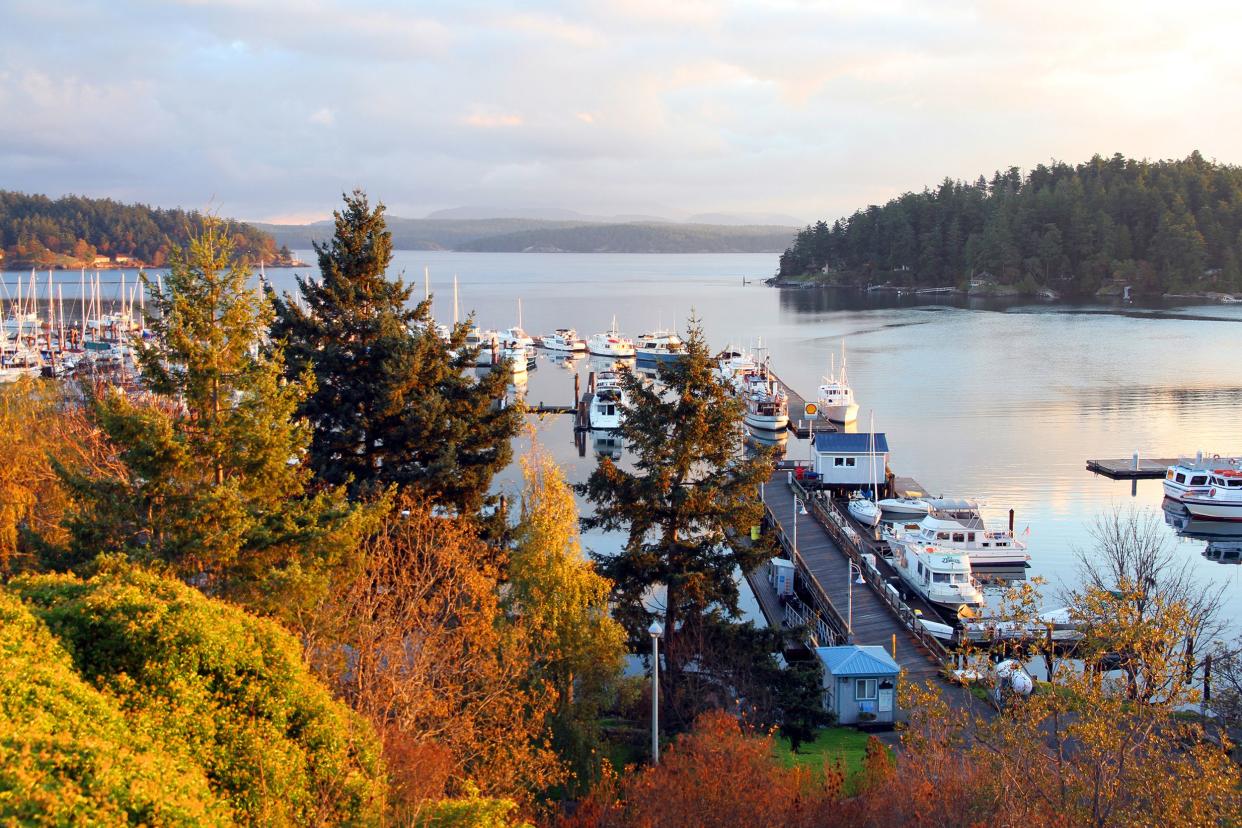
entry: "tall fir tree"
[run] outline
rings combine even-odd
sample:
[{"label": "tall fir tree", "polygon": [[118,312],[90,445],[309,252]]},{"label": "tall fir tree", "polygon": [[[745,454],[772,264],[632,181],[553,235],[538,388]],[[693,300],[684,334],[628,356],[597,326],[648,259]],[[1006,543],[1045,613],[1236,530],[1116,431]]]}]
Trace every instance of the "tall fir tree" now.
[{"label": "tall fir tree", "polygon": [[[614,615],[626,627],[633,647],[646,651],[649,625],[657,617],[664,626],[665,681],[673,709],[684,703],[683,714],[695,703],[692,688],[680,686],[694,678],[684,668],[699,657],[706,625],[715,619],[737,617],[739,592],[734,572],[751,570],[770,554],[760,545],[730,543],[729,530],[744,534],[763,517],[758,485],[771,474],[773,455],[767,451],[747,458],[739,448],[743,405],[719,376],[698,321],[691,318],[682,359],[660,366],[659,384],[648,385],[627,371],[622,373],[622,384],[628,398],[621,434],[634,457],[632,472],[604,458],[580,490],[595,506],[594,515],[583,522],[589,528],[628,531],[628,540],[619,554],[595,556],[602,574],[613,581]],[[660,605],[654,613],[647,605],[649,599]],[[663,589],[663,601],[652,597]]]},{"label": "tall fir tree", "polygon": [[87,413],[116,448],[121,470],[116,474],[93,474],[58,466],[78,505],[67,518],[71,539],[69,548],[52,554],[54,564],[76,566],[103,552],[120,551],[140,560],[165,562],[192,582],[209,590],[260,601],[264,593],[278,601],[289,599],[287,591],[316,578],[348,548],[357,524],[341,493],[326,491],[308,496],[309,471],[302,462],[310,430],[294,413],[309,389],[303,382],[285,380],[282,351],[259,348],[272,316],[271,306],[259,292],[248,287],[249,265],[237,255],[231,233],[223,223],[209,217],[185,250],[175,251],[161,289],[153,292],[150,324],[154,337],[136,347],[137,361],[150,395],[132,396],[116,388],[86,388]]},{"label": "tall fir tree", "polygon": [[315,245],[320,271],[319,280],[298,278],[300,302],[289,296],[277,297],[273,339],[285,342],[288,376],[296,377],[306,370],[313,372],[317,386],[298,409],[314,426],[309,460],[319,479],[331,484],[347,484],[353,497],[367,497],[387,487],[412,488],[462,513],[477,512],[486,501],[491,477],[511,460],[510,441],[520,426],[520,411],[495,405],[504,394],[507,378],[500,370],[476,378],[469,373],[470,355],[465,345],[467,325],[457,325],[446,343],[435,331],[429,299],[411,307],[409,286],[386,275],[393,255],[382,203],[372,209],[362,191],[354,191],[335,215],[335,233],[330,241]]}]

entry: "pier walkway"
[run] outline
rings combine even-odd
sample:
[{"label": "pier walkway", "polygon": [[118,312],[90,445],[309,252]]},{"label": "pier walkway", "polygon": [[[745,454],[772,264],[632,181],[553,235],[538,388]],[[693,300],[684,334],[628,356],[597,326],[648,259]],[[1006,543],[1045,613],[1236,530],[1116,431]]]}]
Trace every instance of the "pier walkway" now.
[{"label": "pier walkway", "polygon": [[794,545],[793,536],[796,521],[796,548],[792,554],[795,565],[820,605],[826,601],[830,624],[843,634],[849,624],[852,603],[853,643],[881,646],[893,653],[895,644],[895,660],[913,678],[933,676],[938,673],[944,657],[943,648],[929,636],[920,634],[902,622],[895,597],[881,597],[882,582],[870,572],[864,585],[855,584],[857,573],[851,574],[851,560],[830,534],[817,513],[823,508],[806,497],[807,514],[798,514],[794,501],[795,493],[787,482],[787,471],[777,471],[766,485],[764,497],[769,519],[780,531],[787,550]]},{"label": "pier walkway", "polygon": [[796,437],[800,439],[807,439],[812,431],[819,433],[837,431],[838,427],[820,415],[813,418],[807,418],[804,412],[807,400],[790,385],[779,377],[769,366],[769,374],[784,390],[788,398],[789,430]]}]

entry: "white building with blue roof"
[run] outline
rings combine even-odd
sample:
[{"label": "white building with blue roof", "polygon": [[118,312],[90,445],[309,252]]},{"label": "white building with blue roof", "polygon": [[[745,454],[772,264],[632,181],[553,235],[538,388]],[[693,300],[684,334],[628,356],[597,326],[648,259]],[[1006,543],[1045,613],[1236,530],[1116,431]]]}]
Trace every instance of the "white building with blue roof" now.
[{"label": "white building with blue roof", "polygon": [[823,666],[823,703],[826,710],[836,715],[838,724],[892,724],[896,718],[896,687],[900,667],[884,648],[879,646],[848,645],[816,648],[815,653]]},{"label": "white building with blue roof", "polygon": [[889,455],[887,440],[884,433],[874,433],[874,449],[871,441],[872,433],[825,432],[816,434],[814,448],[814,469],[825,487],[854,487],[869,486],[872,481],[871,460],[874,453],[875,478],[881,488],[885,484]]}]

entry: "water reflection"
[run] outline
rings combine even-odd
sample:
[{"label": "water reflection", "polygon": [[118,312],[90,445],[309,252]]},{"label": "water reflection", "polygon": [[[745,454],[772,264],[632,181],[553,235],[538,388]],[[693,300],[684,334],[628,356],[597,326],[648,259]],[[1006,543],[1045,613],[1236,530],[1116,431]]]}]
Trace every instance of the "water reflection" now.
[{"label": "water reflection", "polygon": [[1218,564],[1237,565],[1242,564],[1242,527],[1227,522],[1198,520],[1192,517],[1182,504],[1166,496],[1162,504],[1165,521],[1178,537],[1190,541],[1207,541],[1201,553],[1204,559]]}]

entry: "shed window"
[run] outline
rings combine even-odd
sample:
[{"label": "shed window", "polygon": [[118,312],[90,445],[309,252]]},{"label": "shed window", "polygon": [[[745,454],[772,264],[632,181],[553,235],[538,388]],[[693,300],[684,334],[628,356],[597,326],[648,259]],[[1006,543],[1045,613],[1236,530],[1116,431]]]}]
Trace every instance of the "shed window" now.
[{"label": "shed window", "polygon": [[877,679],[873,678],[867,678],[863,679],[857,679],[855,685],[855,701],[873,700],[878,697],[877,688]]},{"label": "shed window", "polygon": [[852,457],[848,457],[850,458],[846,458],[846,463],[847,467],[855,467],[856,463],[856,458]]},{"label": "shed window", "polygon": [[841,457],[834,457],[834,467],[840,467],[844,466],[845,462],[845,458]]}]

